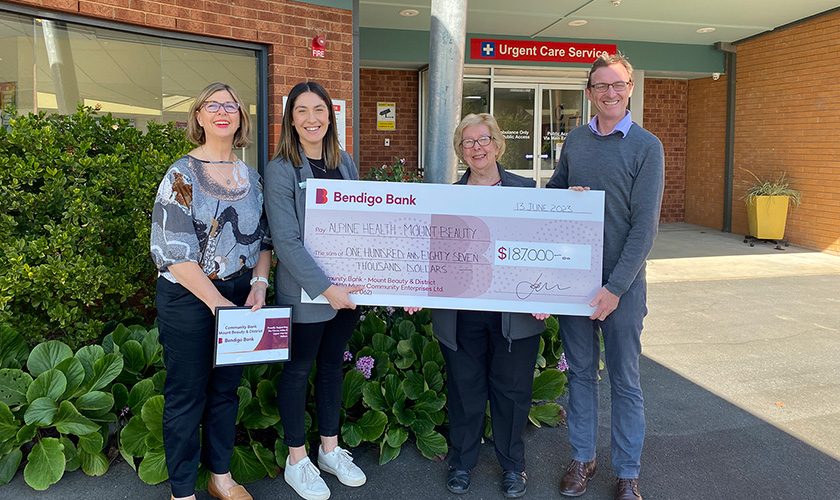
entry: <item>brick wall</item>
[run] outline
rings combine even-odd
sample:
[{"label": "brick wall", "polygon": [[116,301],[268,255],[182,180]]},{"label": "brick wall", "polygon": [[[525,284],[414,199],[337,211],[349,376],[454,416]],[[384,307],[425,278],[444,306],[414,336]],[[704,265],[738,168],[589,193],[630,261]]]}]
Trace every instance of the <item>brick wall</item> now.
[{"label": "brick wall", "polygon": [[837,96],[840,89],[840,12],[834,12],[745,42],[738,45],[735,141],[735,169],[733,211],[733,232],[747,232],[747,217],[744,203],[740,198],[752,182],[750,175],[737,167],[745,168],[760,176],[776,177],[785,172],[789,175],[791,186],[803,192],[802,206],[788,214],[786,236],[793,243],[840,255],[840,142],[837,137],[840,120],[840,101]]},{"label": "brick wall", "polygon": [[[352,22],[352,11],[312,5],[284,0],[16,0],[15,3],[135,25],[206,36],[264,44],[268,46],[269,140],[271,153],[279,136],[282,114],[282,99],[296,83],[307,80],[316,80],[323,85],[334,99],[344,99],[347,103],[347,148],[352,148]],[[311,54],[311,40],[317,36],[325,36],[326,42],[326,58],[314,58]]]},{"label": "brick wall", "polygon": [[688,82],[684,80],[654,79],[647,78],[644,83],[644,127],[659,138],[663,144],[665,155],[665,188],[660,219],[661,222],[681,222],[685,220],[686,142],[688,94]]},{"label": "brick wall", "polygon": [[688,104],[686,166],[686,212],[685,222],[719,229],[723,227],[723,202],[725,149],[727,81],[726,75],[722,75],[716,82],[711,78],[694,79],[688,83]]},{"label": "brick wall", "polygon": [[[407,167],[416,170],[418,163],[418,118],[419,106],[418,101],[419,77],[417,71],[374,69],[361,68],[360,73],[360,96],[359,165],[362,176],[373,167],[378,167],[384,164],[393,165],[396,157],[405,158]],[[377,130],[377,102],[396,102],[396,130]],[[386,138],[390,139],[390,146],[386,147],[384,143]]]}]

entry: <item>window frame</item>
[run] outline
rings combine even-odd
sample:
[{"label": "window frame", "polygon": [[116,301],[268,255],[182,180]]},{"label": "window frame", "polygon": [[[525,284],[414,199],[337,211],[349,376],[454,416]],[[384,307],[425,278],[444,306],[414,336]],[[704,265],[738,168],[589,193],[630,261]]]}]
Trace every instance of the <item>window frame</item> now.
[{"label": "window frame", "polygon": [[34,19],[45,19],[110,30],[133,34],[142,35],[169,40],[191,42],[229,48],[241,49],[254,51],[256,57],[257,71],[257,121],[256,125],[257,133],[256,142],[258,165],[258,170],[262,176],[264,165],[269,161],[268,134],[268,47],[263,44],[217,38],[201,35],[171,31],[139,25],[129,24],[111,20],[90,18],[68,13],[46,10],[22,5],[2,3],[0,7],[0,11],[30,17]]}]

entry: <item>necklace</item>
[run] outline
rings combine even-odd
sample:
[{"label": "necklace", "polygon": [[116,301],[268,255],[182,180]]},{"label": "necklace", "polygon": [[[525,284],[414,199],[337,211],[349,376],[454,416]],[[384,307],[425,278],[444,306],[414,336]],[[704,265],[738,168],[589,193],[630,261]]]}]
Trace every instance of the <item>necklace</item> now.
[{"label": "necklace", "polygon": [[311,167],[317,168],[319,170],[325,173],[327,172],[327,170],[325,166],[323,167],[314,162],[313,160],[309,159],[308,160],[308,161]]},{"label": "necklace", "polygon": [[[225,181],[227,185],[231,185],[231,179],[228,178],[227,175],[223,174],[216,165],[219,164],[233,164],[233,161],[224,161],[220,160],[218,161],[200,160],[203,162],[211,165],[216,171]],[[207,156],[206,152],[202,144],[201,148],[203,155]]]}]

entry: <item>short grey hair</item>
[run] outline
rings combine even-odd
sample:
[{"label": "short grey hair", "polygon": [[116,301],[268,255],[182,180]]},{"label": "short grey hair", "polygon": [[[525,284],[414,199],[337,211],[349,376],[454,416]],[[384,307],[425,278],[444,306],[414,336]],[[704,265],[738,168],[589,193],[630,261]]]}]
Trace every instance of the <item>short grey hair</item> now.
[{"label": "short grey hair", "polygon": [[495,118],[491,115],[487,113],[482,113],[478,114],[469,114],[463,118],[456,128],[453,139],[453,145],[457,156],[460,161],[465,163],[463,156],[463,149],[461,145],[464,130],[468,127],[482,125],[486,125],[490,132],[490,136],[495,144],[498,151],[498,155],[497,159],[504,154],[506,146],[504,137]]}]

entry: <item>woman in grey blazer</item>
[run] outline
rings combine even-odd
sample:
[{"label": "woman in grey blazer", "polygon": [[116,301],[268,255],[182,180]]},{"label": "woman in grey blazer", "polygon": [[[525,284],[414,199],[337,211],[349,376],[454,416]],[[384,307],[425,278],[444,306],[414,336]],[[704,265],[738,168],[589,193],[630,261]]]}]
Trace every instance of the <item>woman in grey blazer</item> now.
[{"label": "woman in grey blazer", "polygon": [[[523,432],[527,423],[532,398],[533,376],[539,344],[539,334],[544,331],[546,314],[507,313],[483,311],[432,310],[433,331],[441,345],[447,377],[451,450],[446,485],[450,492],[458,494],[466,493],[470,486],[470,471],[477,463],[484,426],[485,409],[489,398],[495,452],[503,470],[501,488],[505,498],[522,497],[526,491]],[[492,186],[535,187],[535,181],[505,171],[496,160],[504,153],[505,140],[495,119],[489,114],[468,114],[456,128],[453,141],[457,156],[469,166],[457,184]],[[407,308],[410,314],[417,309]]]},{"label": "woman in grey blazer", "polygon": [[[358,171],[349,154],[340,150],[332,101],[327,92],[319,83],[309,81],[298,84],[290,91],[284,111],[281,133],[276,153],[265,169],[265,205],[276,254],[275,287],[277,304],[293,304],[293,323],[290,361],[285,363],[278,389],[278,406],[284,428],[284,442],[290,449],[284,472],[285,481],[302,497],[308,500],[326,500],[331,492],[306,454],[304,419],[309,373],[317,360],[315,386],[320,442],[318,450],[318,466],[349,486],[361,486],[366,480],[364,473],[354,464],[349,452],[337,446],[343,379],[342,370],[343,354],[360,315],[349,295],[364,288],[333,285],[303,245],[306,181],[311,178],[358,180]],[[324,296],[330,304],[301,304],[301,288],[311,297]]]}]

